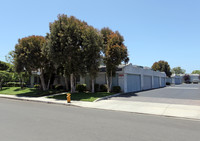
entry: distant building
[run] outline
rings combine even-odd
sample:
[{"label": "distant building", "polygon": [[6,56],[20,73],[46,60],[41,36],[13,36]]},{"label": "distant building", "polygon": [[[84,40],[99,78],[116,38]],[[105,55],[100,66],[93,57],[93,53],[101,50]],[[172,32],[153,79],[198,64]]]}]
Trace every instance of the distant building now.
[{"label": "distant building", "polygon": [[[198,74],[186,74],[190,76],[190,82],[193,82],[193,80],[198,80],[200,83],[200,78],[199,77],[200,75]],[[185,82],[184,77],[185,74],[180,74],[180,75],[182,78],[182,82]]]}]

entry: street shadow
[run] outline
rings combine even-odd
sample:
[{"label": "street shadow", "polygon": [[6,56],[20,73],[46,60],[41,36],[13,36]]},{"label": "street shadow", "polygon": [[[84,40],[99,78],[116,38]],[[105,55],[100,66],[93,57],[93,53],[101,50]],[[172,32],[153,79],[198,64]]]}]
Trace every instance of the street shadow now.
[{"label": "street shadow", "polygon": [[144,92],[148,91],[159,90],[160,88],[160,90],[166,87],[161,87],[159,88],[153,88],[144,90],[138,91],[133,92],[123,93],[117,96],[113,96],[113,97],[120,98],[124,98],[137,97],[140,95],[138,94]]},{"label": "street shadow", "polygon": [[137,92],[130,92],[128,93],[123,93],[119,95],[115,96],[112,97],[124,98],[135,97],[139,95],[135,93]]},{"label": "street shadow", "polygon": [[[30,89],[28,90],[30,91],[19,94],[16,94],[16,96],[21,97],[41,97],[46,96],[57,93],[63,92],[65,90],[53,90],[43,91],[39,89]],[[15,91],[20,91],[24,89],[18,88],[20,89],[16,89]]]}]

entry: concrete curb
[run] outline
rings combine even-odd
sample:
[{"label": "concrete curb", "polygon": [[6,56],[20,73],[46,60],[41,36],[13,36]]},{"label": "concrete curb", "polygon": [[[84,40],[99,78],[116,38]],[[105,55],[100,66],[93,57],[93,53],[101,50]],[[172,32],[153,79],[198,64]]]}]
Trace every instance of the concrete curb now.
[{"label": "concrete curb", "polygon": [[129,102],[129,101],[121,103],[123,101],[113,100],[103,100],[105,101],[101,100],[104,99],[122,94],[120,93],[112,95],[102,98],[99,99],[99,102],[90,102],[76,101],[72,101],[72,103],[68,103],[66,102],[68,101],[51,99],[42,97],[42,98],[19,97],[11,95],[0,95],[0,98],[4,98],[11,99],[26,101],[41,102],[49,104],[58,104],[62,105],[79,107],[86,108],[90,108],[106,110],[118,111],[134,113],[143,114],[155,115],[167,117],[174,117],[179,118],[196,120],[200,121],[200,106],[193,106],[173,104],[169,104],[145,102]]},{"label": "concrete curb", "polygon": [[97,102],[103,100],[116,96],[121,95],[123,93],[119,93],[115,94],[107,96],[100,98],[99,98],[92,102]]},{"label": "concrete curb", "polygon": [[55,104],[68,105],[69,106],[73,104],[69,103],[57,100],[51,100],[47,98],[37,98],[23,97],[18,97],[10,95],[6,95],[0,94],[0,98],[12,99],[17,100],[26,101],[39,102],[51,104]]}]

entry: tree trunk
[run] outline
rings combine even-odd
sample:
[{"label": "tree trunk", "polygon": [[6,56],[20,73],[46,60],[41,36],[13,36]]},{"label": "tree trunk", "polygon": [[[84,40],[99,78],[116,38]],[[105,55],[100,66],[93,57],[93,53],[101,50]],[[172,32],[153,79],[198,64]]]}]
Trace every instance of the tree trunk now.
[{"label": "tree trunk", "polygon": [[106,75],[107,87],[107,92],[109,93],[110,92],[109,85],[109,78],[107,73]]},{"label": "tree trunk", "polygon": [[74,93],[74,80],[73,76],[75,75],[71,74],[70,73],[70,77],[71,89],[71,93]]},{"label": "tree trunk", "polygon": [[95,93],[94,82],[94,77],[92,77],[92,93]]},{"label": "tree trunk", "polygon": [[20,77],[19,82],[20,80],[20,86],[22,90],[22,79]]},{"label": "tree trunk", "polygon": [[47,90],[49,90],[51,78],[51,74],[50,77],[48,81],[47,88]]},{"label": "tree trunk", "polygon": [[111,72],[110,81],[109,89],[111,92],[112,88],[112,70]]},{"label": "tree trunk", "polygon": [[0,90],[2,90],[2,82],[0,82]]},{"label": "tree trunk", "polygon": [[67,76],[64,76],[66,89],[68,91],[69,90],[68,83]]},{"label": "tree trunk", "polygon": [[76,81],[76,77],[74,77],[74,91],[76,91],[76,86],[77,82]]},{"label": "tree trunk", "polygon": [[43,91],[47,90],[46,89],[46,84],[45,83],[43,71],[41,70],[40,78]]},{"label": "tree trunk", "polygon": [[23,89],[24,88],[23,83],[23,77],[21,80],[21,89]]}]

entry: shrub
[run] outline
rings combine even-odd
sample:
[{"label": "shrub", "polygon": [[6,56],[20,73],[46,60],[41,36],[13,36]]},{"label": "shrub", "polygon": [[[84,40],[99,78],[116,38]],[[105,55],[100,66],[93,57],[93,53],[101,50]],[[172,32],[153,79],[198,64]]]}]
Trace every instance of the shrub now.
[{"label": "shrub", "polygon": [[15,87],[16,82],[7,82],[6,86],[9,87]]},{"label": "shrub", "polygon": [[79,84],[76,86],[76,90],[79,92],[83,92],[86,91],[86,84]]},{"label": "shrub", "polygon": [[166,85],[171,85],[171,83],[170,82],[166,82]]},{"label": "shrub", "polygon": [[64,89],[62,88],[64,87],[60,84],[56,84],[58,85],[55,85],[55,89],[58,90]]},{"label": "shrub", "polygon": [[95,92],[98,92],[99,90],[99,84],[95,84],[94,86]]},{"label": "shrub", "polygon": [[118,93],[121,91],[121,87],[119,86],[113,86],[112,89],[113,92]]},{"label": "shrub", "polygon": [[190,83],[190,75],[186,74],[183,76],[183,78],[186,83]]},{"label": "shrub", "polygon": [[[19,82],[8,82],[3,86],[8,87],[20,87],[21,85],[21,83]],[[24,86],[26,83],[23,83]]]},{"label": "shrub", "polygon": [[40,88],[40,84],[35,84],[34,87],[35,88],[39,89]]},{"label": "shrub", "polygon": [[107,86],[106,84],[101,84],[100,87],[100,91],[103,92],[107,92],[108,87]]}]

